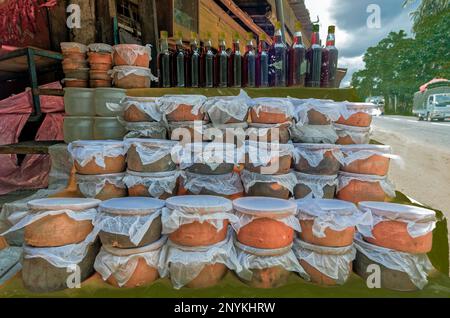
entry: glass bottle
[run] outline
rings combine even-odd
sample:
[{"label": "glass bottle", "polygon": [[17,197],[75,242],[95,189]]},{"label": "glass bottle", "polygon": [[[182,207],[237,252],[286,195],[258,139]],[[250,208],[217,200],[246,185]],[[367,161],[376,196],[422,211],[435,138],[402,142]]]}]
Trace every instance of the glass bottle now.
[{"label": "glass bottle", "polygon": [[166,88],[171,87],[171,54],[169,50],[168,39],[168,31],[161,31],[160,42],[160,52],[158,56],[158,71],[159,87]]},{"label": "glass bottle", "polygon": [[320,28],[318,24],[313,25],[313,31],[311,43],[311,47],[307,50],[306,55],[307,64],[306,87],[320,87],[321,72],[322,60],[322,48],[320,44],[320,33],[319,35]]},{"label": "glass bottle", "polygon": [[302,35],[301,31],[302,27],[300,22],[297,22],[295,27],[296,31],[294,35],[294,40],[292,45],[289,51],[289,86],[297,86],[302,87],[305,85],[306,69],[306,48],[303,44]]},{"label": "glass bottle", "polygon": [[191,87],[197,88],[200,87],[200,50],[197,39],[197,35],[194,31],[191,34],[191,40],[190,45],[191,49],[190,56],[190,63],[191,71],[190,69],[191,81]]},{"label": "glass bottle", "polygon": [[250,88],[256,87],[256,54],[255,50],[253,33],[249,31],[248,36],[247,46],[246,47],[246,51],[244,55],[243,66],[243,79],[242,84],[246,87],[252,87]]},{"label": "glass bottle", "polygon": [[322,55],[321,83],[321,87],[328,88],[336,88],[337,84],[336,81],[338,62],[338,58],[339,52],[335,45],[335,26],[329,26],[327,39],[326,46],[323,50]]},{"label": "glass bottle", "polygon": [[283,41],[281,23],[277,21],[275,30],[274,41],[271,51],[270,75],[272,76],[271,84],[276,87],[283,87],[287,86],[287,46]]},{"label": "glass bottle", "polygon": [[228,86],[228,56],[225,39],[225,34],[221,33],[219,36],[219,49],[217,54],[215,58],[216,80],[216,86],[222,88]]},{"label": "glass bottle", "polygon": [[183,36],[182,32],[177,32],[176,49],[175,57],[174,59],[175,63],[174,68],[174,74],[175,86],[178,87],[186,87],[185,76],[186,78],[185,58],[186,54],[185,53],[183,42]]},{"label": "glass bottle", "polygon": [[236,87],[238,88],[242,86],[242,55],[240,51],[240,43],[239,34],[235,33],[233,37],[233,42],[231,54],[229,55],[228,68],[228,81],[229,87]]},{"label": "glass bottle", "polygon": [[269,87],[269,46],[267,42],[266,43],[267,38],[265,33],[262,33],[259,40],[258,50],[258,54],[256,60],[256,83],[257,87]]},{"label": "glass bottle", "polygon": [[202,86],[209,88],[214,87],[214,65],[215,55],[212,46],[211,33],[207,31],[207,39],[205,42],[204,50],[201,57],[201,70]]}]

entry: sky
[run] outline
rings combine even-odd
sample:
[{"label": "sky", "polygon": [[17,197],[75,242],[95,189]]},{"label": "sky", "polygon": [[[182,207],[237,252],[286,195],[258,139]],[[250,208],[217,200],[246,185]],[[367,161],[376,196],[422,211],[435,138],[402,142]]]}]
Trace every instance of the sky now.
[{"label": "sky", "polygon": [[[348,73],[340,86],[345,87],[350,85],[352,74],[360,69],[364,68],[363,55],[369,47],[375,46],[392,31],[405,30],[407,34],[411,34],[412,22],[409,15],[418,5],[419,1],[415,4],[406,8],[402,6],[404,0],[305,0],[306,6],[309,9],[312,21],[316,21],[319,15],[321,30],[321,38],[325,41],[327,34],[328,25],[336,25],[336,45],[340,52],[339,67],[348,68]],[[373,11],[367,12],[368,7],[372,4],[377,5],[380,10],[380,23],[379,28],[369,28],[367,22],[368,18],[372,15]]]}]

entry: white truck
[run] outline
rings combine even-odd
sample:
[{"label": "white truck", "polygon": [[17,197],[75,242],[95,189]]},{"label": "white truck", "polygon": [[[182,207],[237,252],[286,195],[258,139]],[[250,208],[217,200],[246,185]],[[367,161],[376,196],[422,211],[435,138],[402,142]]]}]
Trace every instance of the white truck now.
[{"label": "white truck", "polygon": [[426,120],[430,121],[435,120],[443,121],[446,119],[450,119],[450,82],[445,82],[435,87],[429,88],[424,92],[417,92],[414,97],[413,114],[417,116],[419,120]]}]

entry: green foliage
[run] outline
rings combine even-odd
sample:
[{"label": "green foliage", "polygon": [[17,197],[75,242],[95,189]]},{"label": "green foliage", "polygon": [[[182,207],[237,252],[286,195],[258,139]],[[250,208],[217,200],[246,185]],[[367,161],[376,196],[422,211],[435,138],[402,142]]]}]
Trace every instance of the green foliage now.
[{"label": "green foliage", "polygon": [[427,17],[421,21],[415,33],[415,37],[408,37],[404,31],[392,32],[376,46],[368,49],[364,57],[365,69],[355,73],[352,79],[352,84],[357,90],[360,97],[364,98],[370,96],[385,96],[388,112],[410,113],[414,94],[421,85],[437,77],[450,78],[450,39],[448,35],[450,28],[450,10],[445,10],[437,14]]}]

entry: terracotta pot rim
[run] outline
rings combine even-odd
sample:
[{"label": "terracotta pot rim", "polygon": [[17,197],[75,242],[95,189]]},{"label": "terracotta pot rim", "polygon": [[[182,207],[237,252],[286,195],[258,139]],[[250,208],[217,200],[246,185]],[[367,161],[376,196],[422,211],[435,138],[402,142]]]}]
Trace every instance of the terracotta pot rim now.
[{"label": "terracotta pot rim", "polygon": [[82,211],[93,208],[97,208],[102,201],[96,199],[82,198],[48,198],[46,199],[40,199],[29,201],[27,205],[30,210],[35,211],[51,211],[56,209],[58,210],[62,210],[66,209],[74,211]]},{"label": "terracotta pot rim", "polygon": [[296,238],[294,244],[294,245],[303,249],[309,250],[313,252],[318,254],[333,255],[344,255],[348,254],[352,252],[354,248],[354,244],[344,247],[332,247],[320,246],[308,243],[298,238]]},{"label": "terracotta pot rim", "polygon": [[165,244],[167,241],[168,237],[166,236],[162,236],[159,240],[148,245],[142,247],[136,248],[132,248],[126,249],[116,248],[109,245],[103,245],[104,250],[110,254],[117,256],[121,256],[123,257],[155,251],[162,248]]},{"label": "terracotta pot rim", "polygon": [[244,253],[262,257],[279,256],[284,255],[292,251],[293,243],[285,247],[276,249],[265,249],[257,248],[245,245],[236,240],[235,239],[234,245],[235,243],[236,248],[244,252]]},{"label": "terracotta pot rim", "polygon": [[138,215],[147,215],[155,213],[160,213],[162,208],[164,208],[165,202],[162,200],[152,198],[142,197],[129,197],[125,198],[118,198],[105,201],[101,203],[98,209],[99,212],[115,215],[129,216]]}]

